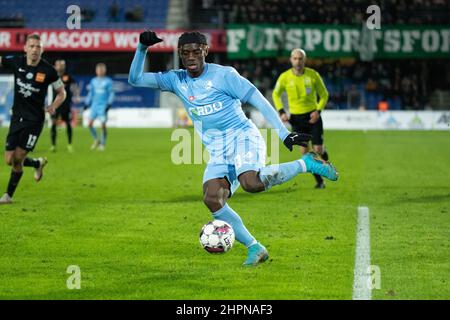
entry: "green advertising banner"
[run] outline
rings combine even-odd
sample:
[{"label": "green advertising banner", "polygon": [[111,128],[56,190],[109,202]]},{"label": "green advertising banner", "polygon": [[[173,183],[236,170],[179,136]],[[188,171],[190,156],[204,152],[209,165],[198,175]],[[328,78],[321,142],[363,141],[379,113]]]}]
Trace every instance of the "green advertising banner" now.
[{"label": "green advertising banner", "polygon": [[267,57],[288,56],[293,48],[303,48],[309,57],[333,58],[344,57],[357,57],[363,60],[370,60],[378,58],[428,58],[439,57],[450,58],[450,26],[417,26],[403,25],[382,27],[378,30],[369,30],[364,25],[359,27],[344,25],[281,25],[260,24],[256,25],[248,24],[229,24],[227,28],[227,53],[229,58],[236,59],[246,59],[256,57]]}]

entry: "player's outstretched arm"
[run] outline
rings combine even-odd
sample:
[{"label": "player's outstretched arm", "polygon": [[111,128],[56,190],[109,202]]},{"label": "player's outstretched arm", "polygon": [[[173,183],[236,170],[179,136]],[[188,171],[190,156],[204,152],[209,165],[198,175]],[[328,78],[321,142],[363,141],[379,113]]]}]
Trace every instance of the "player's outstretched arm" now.
[{"label": "player's outstretched arm", "polygon": [[231,96],[240,100],[241,102],[250,104],[257,108],[269,122],[274,129],[276,129],[278,135],[288,149],[292,151],[293,145],[307,146],[307,142],[311,139],[311,135],[299,133],[289,133],[289,132],[280,119],[276,111],[258,89],[249,81],[243,77],[232,67],[228,67],[224,75],[225,80],[227,85],[226,90]]},{"label": "player's outstretched arm", "polygon": [[263,115],[266,120],[268,120],[272,127],[272,128],[276,129],[279,136],[282,141],[289,135],[289,132],[279,118],[278,114],[266,98],[262,94],[259,90],[255,88],[255,89],[248,99],[247,102],[257,108]]},{"label": "player's outstretched arm", "polygon": [[143,73],[146,54],[148,47],[162,41],[162,39],[158,38],[155,32],[148,30],[140,34],[140,38],[138,46],[130,68],[129,76],[128,81],[131,85],[141,87],[159,88],[157,79],[155,73]]}]

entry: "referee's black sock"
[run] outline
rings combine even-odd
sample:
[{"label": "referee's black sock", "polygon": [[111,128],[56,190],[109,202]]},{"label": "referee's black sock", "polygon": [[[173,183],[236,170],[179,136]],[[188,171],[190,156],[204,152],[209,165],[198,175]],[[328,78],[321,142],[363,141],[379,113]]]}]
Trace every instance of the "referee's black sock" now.
[{"label": "referee's black sock", "polygon": [[7,191],[8,195],[12,198],[18,184],[23,174],[23,171],[19,172],[16,172],[12,170],[11,173],[10,179],[8,184]]},{"label": "referee's black sock", "polygon": [[[316,174],[314,174],[314,175],[317,185],[319,185],[323,184],[323,179],[320,175]],[[323,160],[328,161],[329,158],[328,155],[327,151],[324,151],[321,155],[321,157]]]},{"label": "referee's black sock", "polygon": [[27,157],[24,159],[23,166],[28,167],[32,167],[36,168],[36,169],[40,167],[40,161],[36,159],[32,159],[32,158]]}]

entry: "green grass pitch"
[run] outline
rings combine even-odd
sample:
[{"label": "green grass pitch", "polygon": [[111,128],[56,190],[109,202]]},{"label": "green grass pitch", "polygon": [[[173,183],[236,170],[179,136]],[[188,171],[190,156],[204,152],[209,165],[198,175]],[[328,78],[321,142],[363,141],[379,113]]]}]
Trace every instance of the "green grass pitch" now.
[{"label": "green grass pitch", "polygon": [[[33,156],[48,156],[49,162],[43,180],[37,184],[33,181],[33,171],[27,167],[15,196],[15,205],[0,207],[0,299],[352,299],[357,209],[359,205],[368,205],[371,215],[371,263],[380,267],[382,288],[373,290],[373,299],[450,299],[450,132],[327,131],[325,137],[331,160],[340,171],[340,181],[328,182],[326,190],[315,190],[312,175],[302,175],[265,193],[249,194],[239,190],[228,203],[241,215],[249,230],[269,249],[270,261],[256,268],[241,268],[246,255],[246,249],[236,242],[232,250],[224,255],[210,255],[200,247],[198,236],[202,225],[212,218],[202,202],[202,178],[204,165],[173,165],[170,160],[171,150],[176,143],[170,140],[172,130],[158,129],[110,129],[106,152],[90,151],[91,141],[87,129],[76,129],[74,141],[75,153],[70,154],[65,150],[66,139],[64,130],[59,130],[57,153],[49,153],[49,131],[45,128]],[[81,289],[69,290],[66,285],[68,265],[78,265],[81,271]],[[0,188],[5,189],[10,169],[4,165],[0,171]],[[281,150],[281,161],[294,160],[299,154]],[[0,129],[3,142],[7,129]]]}]

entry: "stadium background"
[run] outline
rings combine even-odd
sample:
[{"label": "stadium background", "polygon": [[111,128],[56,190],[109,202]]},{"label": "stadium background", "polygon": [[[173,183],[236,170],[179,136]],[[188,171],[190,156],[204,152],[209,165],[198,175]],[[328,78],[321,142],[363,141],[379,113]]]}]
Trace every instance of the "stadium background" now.
[{"label": "stadium background", "polygon": [[[297,1],[293,0],[243,1],[232,0],[152,1],[133,0],[92,2],[85,0],[76,2],[81,10],[81,29],[68,31],[66,24],[69,15],[66,11],[73,1],[13,1],[1,0],[0,28],[0,52],[20,53],[26,33],[40,32],[46,44],[45,58],[51,62],[61,58],[66,59],[69,73],[73,74],[82,88],[82,98],[86,93],[86,86],[93,73],[95,64],[101,61],[107,63],[109,75],[113,76],[116,97],[111,114],[113,126],[171,126],[189,124],[178,98],[155,90],[134,88],[127,83],[127,76],[139,32],[146,28],[157,30],[166,43],[151,49],[149,71],[161,71],[180,66],[174,49],[178,35],[184,30],[197,29],[207,33],[211,44],[211,52],[206,61],[233,66],[245,77],[252,81],[271,101],[271,91],[279,74],[289,67],[289,49],[297,45],[304,47],[308,55],[307,65],[316,69],[323,77],[330,94],[326,110],[402,110],[424,111],[450,109],[449,17],[450,4],[446,1],[435,0],[405,1],[379,1],[382,30],[389,29],[400,32],[419,30],[421,34],[415,41],[420,47],[413,47],[411,52],[402,51],[406,38],[399,39],[398,47],[381,53],[370,52],[368,41],[376,31],[369,31],[363,26],[370,14],[365,12],[370,2],[345,0],[333,1]],[[368,128],[446,128],[447,114],[415,113],[406,119],[393,113],[379,124],[367,124]],[[283,47],[283,36],[290,27],[300,31],[310,28],[320,31],[323,39],[327,30],[338,36],[330,40],[341,44],[329,50],[316,47],[309,50],[306,33],[300,42],[295,42],[289,47]],[[170,108],[164,112],[137,112],[127,109],[119,115],[129,114],[129,124],[115,122],[115,110],[120,108]],[[327,124],[332,128],[347,128],[360,121],[360,114],[348,113],[350,123],[342,123],[342,116],[337,115]],[[3,94],[0,103],[0,121],[7,125],[12,95]],[[359,32],[358,44],[349,51],[344,48],[343,29]],[[270,40],[265,31],[278,28],[282,38],[273,38],[278,47],[271,50],[257,49]],[[246,32],[246,38],[240,42],[239,53],[230,48],[230,38],[237,29]],[[248,114],[261,126],[266,125],[255,111],[247,107]],[[11,85],[0,81],[2,93],[11,90]],[[393,45],[386,38],[379,47]],[[83,102],[73,106],[80,108]],[[79,115],[81,109],[73,109]]]},{"label": "stadium background", "polygon": [[[240,190],[229,202],[262,242],[270,245],[271,260],[256,270],[242,270],[241,265],[246,250],[238,244],[224,256],[209,255],[198,245],[198,231],[210,216],[202,201],[202,165],[176,165],[170,161],[174,144],[171,128],[110,128],[106,153],[89,150],[91,142],[88,130],[79,126],[75,131],[74,142],[75,152],[70,154],[63,148],[67,142],[62,129],[58,136],[58,151],[50,154],[49,130],[44,130],[33,156],[49,157],[44,180],[36,186],[31,170],[26,170],[12,206],[0,207],[0,299],[351,299],[355,260],[356,206],[366,205],[370,208],[371,263],[380,267],[382,278],[381,289],[373,290],[373,299],[449,299],[450,193],[449,177],[450,141],[448,131],[423,129],[450,129],[449,2],[442,0],[376,1],[381,9],[381,32],[391,30],[388,55],[380,56],[366,45],[356,50],[327,50],[322,40],[313,51],[305,48],[309,57],[307,64],[320,72],[330,93],[330,100],[323,114],[327,148],[341,175],[340,180],[317,193],[308,174],[269,192],[253,196]],[[269,99],[275,81],[281,71],[289,67],[289,51],[282,45],[296,41],[272,41],[264,36],[275,29],[292,30],[294,35],[311,30],[335,39],[361,31],[369,44],[377,32],[363,31],[362,22],[367,19],[366,9],[373,2],[344,0],[190,1],[175,0],[77,1],[83,16],[80,30],[68,30],[66,9],[73,1],[19,0],[0,0],[0,56],[21,52],[26,33],[38,31],[48,45],[43,57],[52,63],[57,59],[66,58],[68,68],[83,88],[94,73],[95,63],[105,62],[114,81],[117,98],[110,113],[110,126],[169,127],[189,124],[176,97],[156,91],[131,87],[126,81],[139,33],[146,28],[155,29],[166,41],[151,49],[148,71],[163,71],[178,65],[173,46],[182,30],[199,29],[208,34],[213,49],[206,61],[233,65],[260,88]],[[0,90],[0,134],[5,138],[11,104],[11,77],[0,67]],[[79,265],[82,275],[81,290],[68,290],[69,265]],[[414,50],[407,52],[394,40],[417,34]],[[243,33],[248,35],[236,51],[229,47],[231,34]],[[298,159],[298,153],[285,151],[280,142],[280,163]],[[4,165],[0,173],[3,188],[9,176],[9,168]],[[263,125],[263,121],[253,109],[245,107],[249,115]],[[334,129],[384,129],[380,130],[330,130]],[[270,48],[260,49],[262,44],[272,44]],[[74,110],[80,114],[81,103]]]}]

